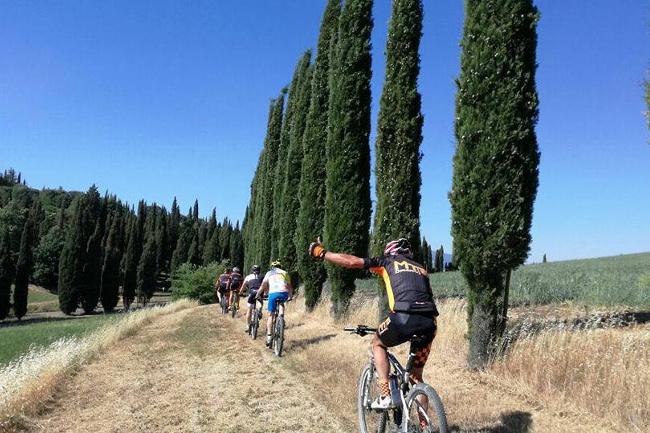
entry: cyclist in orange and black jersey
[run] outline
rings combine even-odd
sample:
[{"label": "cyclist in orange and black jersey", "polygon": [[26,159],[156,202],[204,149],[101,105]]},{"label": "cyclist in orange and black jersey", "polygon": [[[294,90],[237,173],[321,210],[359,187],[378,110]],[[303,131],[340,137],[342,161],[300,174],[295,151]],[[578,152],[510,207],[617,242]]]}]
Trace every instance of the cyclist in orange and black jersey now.
[{"label": "cyclist in orange and black jersey", "polygon": [[326,251],[320,242],[311,243],[309,253],[312,257],[323,259],[340,266],[352,269],[367,269],[383,278],[385,284],[390,310],[389,316],[383,321],[373,339],[372,344],[373,355],[378,377],[378,383],[381,395],[372,404],[372,408],[380,410],[393,407],[388,381],[390,369],[386,348],[399,345],[410,340],[415,335],[423,337],[412,343],[411,352],[416,354],[411,377],[416,382],[422,381],[422,372],[428,358],[431,345],[437,330],[436,318],[438,313],[433,297],[427,273],[423,266],[413,260],[408,240],[403,238],[388,243],[384,250],[384,257],[370,258],[361,258],[356,256]]}]

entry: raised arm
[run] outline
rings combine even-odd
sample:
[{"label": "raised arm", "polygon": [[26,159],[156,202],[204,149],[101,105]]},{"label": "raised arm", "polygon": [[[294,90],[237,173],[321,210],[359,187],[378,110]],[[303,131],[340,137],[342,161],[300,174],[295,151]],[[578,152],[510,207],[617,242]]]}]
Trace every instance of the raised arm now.
[{"label": "raised arm", "polygon": [[364,259],[353,255],[326,251],[319,238],[318,241],[311,243],[308,251],[310,255],[315,258],[325,260],[340,266],[351,269],[364,269]]}]

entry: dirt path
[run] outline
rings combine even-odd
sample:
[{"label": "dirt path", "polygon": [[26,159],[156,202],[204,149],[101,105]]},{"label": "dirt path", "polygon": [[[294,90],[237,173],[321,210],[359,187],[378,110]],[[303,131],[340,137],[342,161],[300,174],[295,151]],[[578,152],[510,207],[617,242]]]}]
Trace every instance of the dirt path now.
[{"label": "dirt path", "polygon": [[143,329],[123,344],[84,367],[64,388],[58,397],[31,426],[31,431],[54,432],[308,432],[337,432],[343,430],[320,403],[308,392],[298,379],[284,369],[281,362],[267,353],[259,341],[251,342],[241,330],[242,324],[217,314],[216,306],[187,310],[161,318]]}]

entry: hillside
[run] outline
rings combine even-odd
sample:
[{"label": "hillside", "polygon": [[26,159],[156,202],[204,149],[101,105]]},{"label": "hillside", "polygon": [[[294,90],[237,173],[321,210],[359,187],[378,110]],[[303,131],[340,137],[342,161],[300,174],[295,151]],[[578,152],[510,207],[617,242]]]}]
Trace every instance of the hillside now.
[{"label": "hillside", "polygon": [[[575,260],[525,265],[516,270],[512,276],[510,300],[511,305],[528,305],[570,302],[586,305],[607,306],[624,305],[632,307],[650,307],[650,253],[641,253],[589,259]],[[432,288],[438,297],[460,297],[465,295],[467,288],[460,272],[433,273],[430,277]]]}]

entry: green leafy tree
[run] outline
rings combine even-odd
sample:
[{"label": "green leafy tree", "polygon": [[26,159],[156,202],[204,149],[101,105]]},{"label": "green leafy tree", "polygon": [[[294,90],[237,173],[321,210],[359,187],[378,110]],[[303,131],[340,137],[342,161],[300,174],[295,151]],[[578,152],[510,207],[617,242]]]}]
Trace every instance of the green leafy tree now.
[{"label": "green leafy tree", "polygon": [[326,145],[328,133],[330,86],[329,82],[330,68],[330,45],[335,46],[339,18],[341,9],[340,0],[328,0],[322,19],[318,43],[318,52],[315,60],[310,95],[310,101],[303,141],[303,158],[298,196],[299,200],[299,207],[295,240],[297,263],[300,279],[304,282],[305,302],[307,309],[311,311],[319,301],[326,274],[323,263],[312,260],[305,252],[307,247],[314,237],[323,233],[325,206],[325,177]]},{"label": "green leafy tree", "polygon": [[[415,255],[419,260],[420,230],[420,196],[421,175],[419,166],[423,119],[421,111],[421,97],[417,89],[417,82],[420,69],[419,47],[422,31],[422,0],[394,0],[391,19],[389,24],[386,54],[386,73],[380,105],[375,153],[376,157],[375,169],[377,202],[373,230],[372,254],[381,255],[385,244],[390,240],[403,237],[409,239]],[[380,315],[384,318],[388,311],[388,300],[383,285],[383,280],[380,279]]]},{"label": "green leafy tree", "polygon": [[[372,26],[372,0],[347,0],[342,11],[339,22],[338,38],[332,63],[329,114],[329,131],[327,145],[325,218],[324,223],[324,239],[329,249],[365,256],[368,252],[368,243],[371,207],[369,182],[370,174],[369,134],[370,130],[370,87],[371,69],[370,38]],[[332,296],[332,311],[335,317],[340,317],[346,311],[355,288],[354,281],[358,273],[344,268],[328,265],[328,274]]]},{"label": "green leafy tree", "polygon": [[0,320],[4,320],[9,313],[10,307],[10,298],[11,286],[15,273],[14,264],[10,247],[10,237],[8,229],[6,227],[2,227],[0,234]]},{"label": "green leafy tree", "polygon": [[529,251],[533,207],[538,185],[539,154],[535,131],[538,114],[538,99],[535,82],[538,11],[531,0],[503,0],[491,1],[467,0],[466,5],[460,76],[457,83],[455,135],[457,140],[452,189],[450,196],[452,208],[452,234],[454,238],[454,255],[460,259],[460,268],[469,286],[468,315],[470,348],[468,358],[470,368],[484,368],[488,362],[495,344],[504,330],[507,313],[509,276],[512,270],[524,263]]}]

